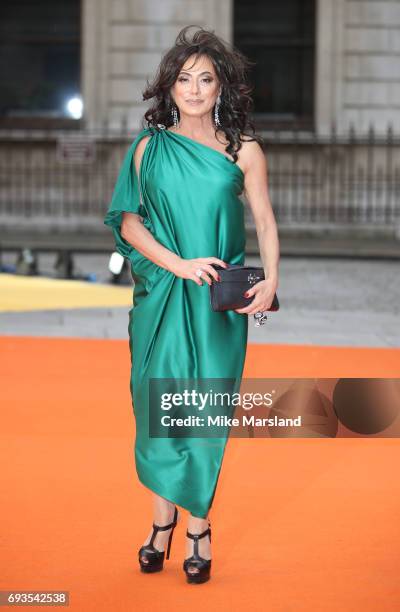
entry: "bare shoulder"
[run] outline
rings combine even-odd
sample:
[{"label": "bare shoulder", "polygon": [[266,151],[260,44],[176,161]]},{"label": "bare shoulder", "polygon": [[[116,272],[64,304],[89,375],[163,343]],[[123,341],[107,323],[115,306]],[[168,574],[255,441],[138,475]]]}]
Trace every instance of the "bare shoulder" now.
[{"label": "bare shoulder", "polygon": [[251,140],[251,137],[247,135],[242,136],[241,140],[242,144],[240,151],[243,151],[244,156],[246,159],[249,158],[254,162],[257,158],[260,159],[265,157],[264,151],[260,144],[255,140]]},{"label": "bare shoulder", "polygon": [[259,167],[263,168],[266,164],[265,153],[262,147],[256,140],[252,140],[250,136],[246,135],[242,135],[241,138],[242,145],[240,151],[239,149],[238,154],[241,165],[244,169],[245,175],[249,168],[255,168]]}]

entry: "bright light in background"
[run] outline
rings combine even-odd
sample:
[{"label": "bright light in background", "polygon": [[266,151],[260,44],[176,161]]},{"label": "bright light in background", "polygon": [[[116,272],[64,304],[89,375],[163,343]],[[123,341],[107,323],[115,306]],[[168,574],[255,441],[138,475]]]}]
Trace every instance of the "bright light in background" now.
[{"label": "bright light in background", "polygon": [[70,99],[69,99],[66,105],[67,112],[68,112],[71,117],[75,119],[79,119],[82,117],[83,107],[83,103],[81,98],[79,97],[74,97]]},{"label": "bright light in background", "polygon": [[113,252],[110,257],[109,264],[109,270],[115,275],[117,275],[121,273],[123,267],[124,261],[124,257],[120,254],[117,252]]}]

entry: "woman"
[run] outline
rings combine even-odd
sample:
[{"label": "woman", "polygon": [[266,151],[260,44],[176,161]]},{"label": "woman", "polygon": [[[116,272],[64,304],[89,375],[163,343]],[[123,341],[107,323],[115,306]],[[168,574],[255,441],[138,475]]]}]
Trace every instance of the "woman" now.
[{"label": "woman", "polygon": [[[153,405],[150,400],[154,380],[219,379],[233,381],[237,391],[242,376],[247,344],[248,315],[269,309],[277,287],[279,250],[276,224],[268,194],[266,159],[247,115],[252,103],[245,79],[246,58],[226,44],[212,32],[199,28],[189,40],[186,26],[179,34],[174,45],[163,58],[154,82],[144,93],[143,99],[155,98],[155,104],[144,114],[148,126],[139,133],[126,154],[104,222],[112,228],[118,251],[130,260],[134,284],[133,307],[129,313],[129,333],[132,364],[131,389],[136,426],[135,461],[139,480],[154,493],[154,525],[138,553],[141,571],[152,572],[162,570],[166,546],[168,559],[179,506],[189,511],[185,558],[183,566],[189,583],[209,580],[211,564],[211,531],[208,516],[215,493],[227,439],[226,435],[208,440],[193,436],[154,435]],[[253,285],[247,295],[255,297],[250,305],[235,311],[215,312],[210,308],[209,285],[220,278],[214,265],[243,264],[245,252],[244,208],[239,195],[245,192],[255,219],[266,279]],[[250,126],[253,132],[251,136],[244,134]]]}]

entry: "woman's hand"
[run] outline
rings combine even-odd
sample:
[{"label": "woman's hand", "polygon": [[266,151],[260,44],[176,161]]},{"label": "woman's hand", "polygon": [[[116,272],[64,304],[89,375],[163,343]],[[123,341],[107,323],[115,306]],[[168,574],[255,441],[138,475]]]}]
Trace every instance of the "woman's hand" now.
[{"label": "woman's hand", "polygon": [[[181,258],[172,271],[177,276],[181,278],[193,280],[197,284],[201,286],[203,285],[203,280],[207,282],[210,286],[212,282],[211,277],[218,281],[220,280],[218,272],[213,268],[211,264],[218,264],[225,268],[229,265],[222,260],[215,257],[206,257],[204,258],[187,259]],[[196,275],[196,271],[201,267],[204,271],[201,277]]]},{"label": "woman's hand", "polygon": [[240,309],[235,309],[235,312],[242,314],[254,314],[257,312],[267,311],[271,305],[275,294],[278,283],[271,279],[265,279],[255,284],[245,293],[245,297],[250,297],[255,296],[251,303],[247,306]]}]

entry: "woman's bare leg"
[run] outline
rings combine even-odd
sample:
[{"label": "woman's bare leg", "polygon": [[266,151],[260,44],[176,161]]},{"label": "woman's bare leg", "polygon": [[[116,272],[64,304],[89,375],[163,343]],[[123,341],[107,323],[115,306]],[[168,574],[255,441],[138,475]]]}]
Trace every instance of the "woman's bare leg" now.
[{"label": "woman's bare leg", "polygon": [[[199,534],[206,530],[209,526],[208,517],[204,519],[196,517],[190,514],[188,520],[188,531],[193,534]],[[205,559],[211,559],[211,547],[209,535],[208,535],[198,540],[198,552],[199,556]],[[186,537],[186,554],[185,559],[191,557],[194,551],[194,541],[190,538]],[[188,571],[192,573],[197,573],[200,571],[195,567],[190,567]]]},{"label": "woman's bare leg", "polygon": [[[171,523],[174,520],[175,504],[156,494],[153,494],[153,521],[156,525],[163,526]],[[153,546],[158,550],[163,551],[166,549],[166,545],[172,529],[162,531],[158,531],[153,543]],[[152,527],[147,538],[143,545],[149,544],[153,531]],[[144,563],[148,563],[148,559],[143,556],[141,558]]]}]

